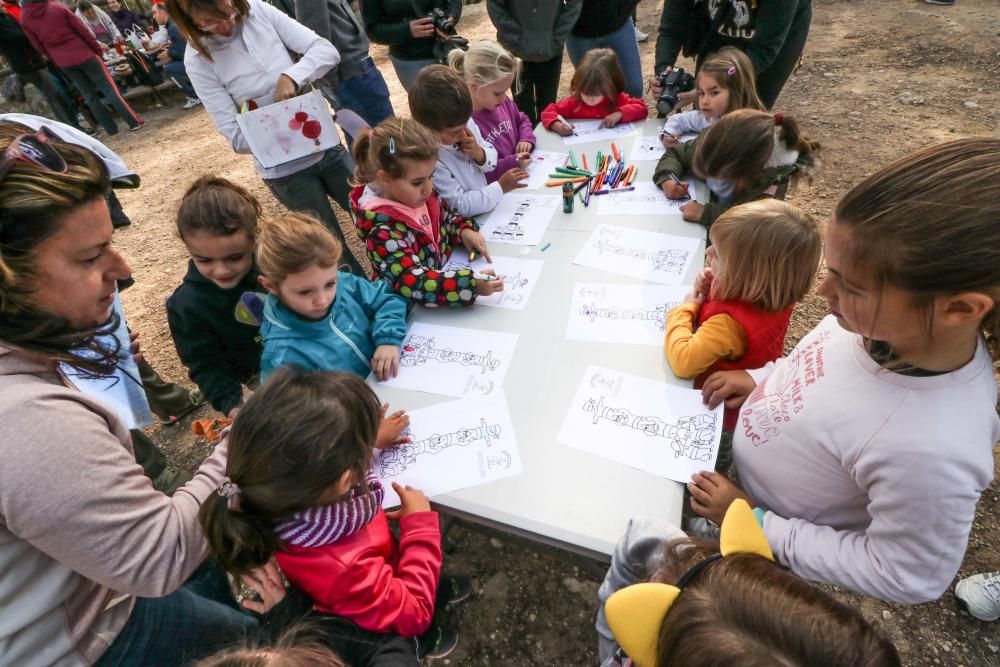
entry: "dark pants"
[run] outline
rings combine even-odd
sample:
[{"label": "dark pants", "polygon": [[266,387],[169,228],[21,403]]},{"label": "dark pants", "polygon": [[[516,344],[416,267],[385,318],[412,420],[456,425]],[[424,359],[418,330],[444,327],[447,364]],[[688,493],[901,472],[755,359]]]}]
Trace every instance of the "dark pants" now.
[{"label": "dark pants", "polygon": [[198,96],[186,74],[186,70],[183,61],[171,61],[162,65],[163,70],[167,77],[174,81],[188,98],[198,99]]},{"label": "dark pants", "polygon": [[811,18],[811,6],[803,20],[790,30],[783,45],[771,65],[757,76],[757,93],[769,111],[774,105],[785,84],[801,58],[808,35]]},{"label": "dark pants", "polygon": [[23,81],[34,85],[44,97],[56,120],[74,127],[78,127],[75,115],[65,104],[55,87],[48,71],[44,69],[28,71],[21,74]]},{"label": "dark pants", "polygon": [[74,85],[85,97],[87,104],[95,118],[105,131],[112,135],[118,133],[118,127],[101,100],[101,94],[112,106],[131,128],[138,127],[143,122],[121,96],[110,74],[99,57],[96,55],[78,66],[62,68]]},{"label": "dark pants", "polygon": [[515,101],[519,109],[527,115],[534,127],[538,124],[541,111],[549,104],[555,102],[559,85],[563,54],[561,49],[558,55],[547,61],[537,62],[523,61],[521,76],[521,90],[515,94]]},{"label": "dark pants", "polygon": [[354,160],[341,144],[326,151],[321,162],[288,176],[276,179],[266,179],[265,183],[278,200],[290,210],[311,213],[324,222],[343,244],[342,264],[347,264],[346,269],[358,276],[367,275],[351,251],[346,238],[329,200],[331,196],[347,214],[349,219],[353,220],[348,196],[351,188],[348,182],[355,168]]}]

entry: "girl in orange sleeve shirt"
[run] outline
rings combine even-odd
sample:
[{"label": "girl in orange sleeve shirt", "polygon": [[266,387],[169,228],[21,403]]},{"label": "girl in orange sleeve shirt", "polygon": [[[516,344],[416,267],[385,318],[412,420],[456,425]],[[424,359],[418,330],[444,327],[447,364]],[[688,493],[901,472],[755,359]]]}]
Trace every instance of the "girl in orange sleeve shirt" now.
[{"label": "girl in orange sleeve shirt", "polygon": [[633,122],[647,118],[648,110],[643,100],[631,97],[625,91],[625,78],[613,49],[604,48],[589,50],[581,60],[571,80],[569,97],[548,105],[541,113],[541,120],[544,127],[565,137],[573,133],[573,124],[564,123],[561,119],[603,119],[603,127],[613,127],[622,122]]}]

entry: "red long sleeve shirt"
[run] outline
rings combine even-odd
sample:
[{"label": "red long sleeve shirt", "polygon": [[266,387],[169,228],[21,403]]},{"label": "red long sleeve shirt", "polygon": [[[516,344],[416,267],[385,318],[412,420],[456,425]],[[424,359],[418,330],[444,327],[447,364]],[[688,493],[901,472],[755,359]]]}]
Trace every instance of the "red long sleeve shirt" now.
[{"label": "red long sleeve shirt", "polygon": [[573,96],[568,97],[548,105],[541,113],[542,124],[547,130],[557,119],[557,115],[561,115],[567,119],[601,119],[618,110],[622,115],[620,122],[632,122],[642,120],[648,117],[648,110],[643,100],[631,97],[623,91],[613,102],[605,98],[599,105],[590,106]]}]

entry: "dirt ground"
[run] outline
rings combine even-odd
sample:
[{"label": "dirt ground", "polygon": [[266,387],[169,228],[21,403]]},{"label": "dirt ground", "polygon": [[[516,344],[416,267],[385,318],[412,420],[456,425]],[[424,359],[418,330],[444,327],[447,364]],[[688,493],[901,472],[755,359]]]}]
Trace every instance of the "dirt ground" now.
[{"label": "dirt ground", "polygon": [[[814,19],[802,67],[786,87],[775,110],[795,116],[823,146],[823,165],[813,186],[793,193],[788,199],[825,221],[838,198],[853,184],[883,164],[927,144],[965,136],[1000,136],[1000,4],[995,0],[960,0],[954,7],[933,7],[916,0],[814,0]],[[472,574],[477,584],[477,596],[445,615],[461,629],[461,645],[444,664],[479,665],[528,664],[583,665],[596,663],[596,638],[592,628],[598,582],[586,569],[557,554],[545,552],[498,534],[457,525],[447,537],[447,569]],[[214,172],[248,186],[272,213],[281,210],[252,169],[250,158],[232,153],[202,109],[185,112],[175,103],[169,108],[140,107],[150,126],[139,134],[124,132],[107,140],[143,178],[143,188],[120,196],[134,224],[116,234],[116,242],[131,263],[138,284],[123,295],[131,326],[141,334],[146,356],[166,379],[187,383],[186,374],[175,355],[166,324],[164,302],[185,273],[186,254],[173,232],[172,217],[184,188],[198,175]],[[835,590],[835,594],[889,633],[909,665],[1000,665],[1000,623],[983,623],[958,610],[951,590],[937,603],[914,606],[895,605]],[[1000,490],[995,484],[984,492],[960,576],[1000,567]],[[208,450],[190,434],[186,419],[180,426],[151,429],[154,437],[178,464],[192,468]],[[650,74],[661,3],[647,0],[639,5],[639,26],[652,37],[640,47],[646,72]],[[827,313],[823,301],[813,295],[797,308],[790,334],[790,347]],[[494,36],[484,5],[468,6],[458,27],[470,39]],[[406,113],[405,98],[381,46],[372,51],[390,86],[396,111]],[[565,93],[572,67],[566,58],[562,85]]]}]

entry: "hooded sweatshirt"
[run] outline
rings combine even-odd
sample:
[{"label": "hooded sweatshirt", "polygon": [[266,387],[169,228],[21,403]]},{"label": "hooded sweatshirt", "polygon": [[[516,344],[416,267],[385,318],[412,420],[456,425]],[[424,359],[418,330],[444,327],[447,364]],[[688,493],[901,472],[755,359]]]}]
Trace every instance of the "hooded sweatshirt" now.
[{"label": "hooded sweatshirt", "polygon": [[225,468],[227,445],[224,439],[199,469],[193,479],[169,497],[155,490],[135,458],[129,432],[111,407],[67,384],[52,362],[0,342],[0,422],[5,430],[0,442],[0,592],[0,665],[88,665],[96,661],[108,648],[128,621],[136,596],[159,597],[177,591],[207,555],[207,546],[196,516],[202,502],[217,486]]},{"label": "hooded sweatshirt", "polygon": [[264,349],[261,361],[261,380],[265,381],[274,370],[286,364],[296,364],[308,370],[331,370],[351,372],[363,378],[370,374],[370,360],[379,345],[400,346],[407,330],[406,320],[407,304],[403,298],[393,293],[385,281],[370,282],[347,272],[339,272],[335,299],[326,316],[319,320],[308,320],[288,309],[272,294],[266,298],[261,332],[264,340]]},{"label": "hooded sweatshirt", "polygon": [[102,54],[101,47],[90,29],[63,4],[46,0],[26,0],[21,13],[21,26],[34,47],[59,67],[64,68],[77,66],[92,58]]}]

